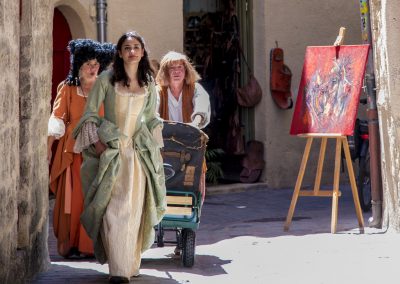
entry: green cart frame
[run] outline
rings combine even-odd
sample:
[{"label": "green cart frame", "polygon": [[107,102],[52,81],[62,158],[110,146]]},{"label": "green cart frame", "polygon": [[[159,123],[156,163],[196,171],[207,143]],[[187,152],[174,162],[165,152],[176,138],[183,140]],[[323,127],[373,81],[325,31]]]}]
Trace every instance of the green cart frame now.
[{"label": "green cart frame", "polygon": [[[188,267],[192,267],[194,264],[196,231],[199,227],[202,200],[200,192],[187,192],[179,190],[167,190],[167,213],[162,220],[157,226],[157,247],[163,247],[165,243],[169,243],[176,244],[175,254],[180,255],[183,266]],[[176,239],[172,241],[164,240],[164,230],[175,231]]]}]

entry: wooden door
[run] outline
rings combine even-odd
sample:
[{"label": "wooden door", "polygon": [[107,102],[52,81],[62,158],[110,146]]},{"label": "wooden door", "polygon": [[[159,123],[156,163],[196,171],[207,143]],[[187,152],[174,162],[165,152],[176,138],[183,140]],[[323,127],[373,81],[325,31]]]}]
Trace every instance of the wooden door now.
[{"label": "wooden door", "polygon": [[53,25],[53,60],[52,83],[52,93],[51,105],[53,105],[53,102],[57,94],[56,93],[57,87],[61,81],[65,79],[68,73],[69,69],[69,51],[67,50],[67,46],[68,42],[72,39],[71,32],[68,23],[66,19],[59,9],[55,8],[54,10]]}]

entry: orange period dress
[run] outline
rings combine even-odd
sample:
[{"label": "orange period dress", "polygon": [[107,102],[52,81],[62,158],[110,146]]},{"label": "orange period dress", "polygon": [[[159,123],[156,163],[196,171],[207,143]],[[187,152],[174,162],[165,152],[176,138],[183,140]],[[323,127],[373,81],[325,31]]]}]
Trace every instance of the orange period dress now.
[{"label": "orange period dress", "polygon": [[[55,119],[60,123],[64,123],[65,127],[65,133],[59,140],[50,172],[50,189],[56,197],[53,216],[53,225],[54,233],[57,239],[57,248],[58,252],[61,256],[68,257],[73,253],[80,253],[90,255],[94,253],[92,240],[88,236],[80,222],[80,218],[83,208],[83,195],[80,176],[80,169],[82,161],[81,153],[74,153],[73,148],[74,148],[75,140],[72,135],[73,130],[82,116],[86,102],[86,98],[77,86],[61,83],[58,88],[57,96],[54,102],[52,115],[51,119]],[[98,115],[103,116],[104,111],[102,106]],[[49,136],[51,131],[49,122]]]}]

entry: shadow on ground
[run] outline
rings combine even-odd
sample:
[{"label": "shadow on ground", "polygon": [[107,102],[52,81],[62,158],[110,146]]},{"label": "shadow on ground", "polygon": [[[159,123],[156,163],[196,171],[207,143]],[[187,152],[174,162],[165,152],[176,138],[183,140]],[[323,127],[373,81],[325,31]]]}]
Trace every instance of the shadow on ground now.
[{"label": "shadow on ground", "polygon": [[202,275],[203,276],[212,276],[226,274],[226,271],[222,267],[227,264],[231,263],[231,260],[223,260],[215,256],[211,255],[206,255],[196,254],[195,259],[195,263],[194,267],[190,268],[183,267],[181,263],[180,258],[175,256],[174,254],[166,255],[167,258],[159,259],[148,259],[144,258],[142,261],[142,269],[153,269],[164,272],[168,274],[168,272],[179,272]]}]

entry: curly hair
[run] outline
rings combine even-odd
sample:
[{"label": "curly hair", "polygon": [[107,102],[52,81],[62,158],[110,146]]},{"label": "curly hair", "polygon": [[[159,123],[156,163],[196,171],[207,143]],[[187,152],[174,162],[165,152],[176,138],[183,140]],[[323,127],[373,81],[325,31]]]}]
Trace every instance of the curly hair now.
[{"label": "curly hair", "polygon": [[100,67],[98,72],[99,74],[107,68],[113,61],[116,54],[117,54],[115,44],[106,42],[101,44],[101,48],[98,54],[97,59],[100,64]]},{"label": "curly hair", "polygon": [[113,67],[114,72],[111,78],[111,84],[114,86],[116,82],[122,82],[124,86],[129,87],[129,79],[124,67],[124,62],[122,58],[118,56],[118,52],[121,52],[123,43],[129,38],[134,38],[139,41],[141,46],[144,51],[144,54],[140,61],[138,66],[137,77],[139,86],[142,87],[147,86],[152,80],[153,75],[153,71],[150,64],[148,53],[146,49],[144,39],[135,31],[131,31],[122,35],[119,39],[116,48],[116,54],[114,58]]},{"label": "curly hair", "polygon": [[65,81],[69,85],[73,85],[80,86],[79,74],[79,70],[84,63],[90,60],[98,59],[98,55],[101,49],[101,45],[99,42],[89,39],[76,39],[69,42],[67,47],[70,53],[70,67],[69,72]]},{"label": "curly hair", "polygon": [[178,62],[183,64],[185,68],[185,82],[187,85],[191,85],[200,80],[201,78],[200,76],[188,59],[187,56],[181,53],[173,51],[171,51],[166,54],[162,57],[160,64],[160,68],[156,77],[156,81],[158,85],[165,86],[169,86],[169,67],[173,64]]}]

